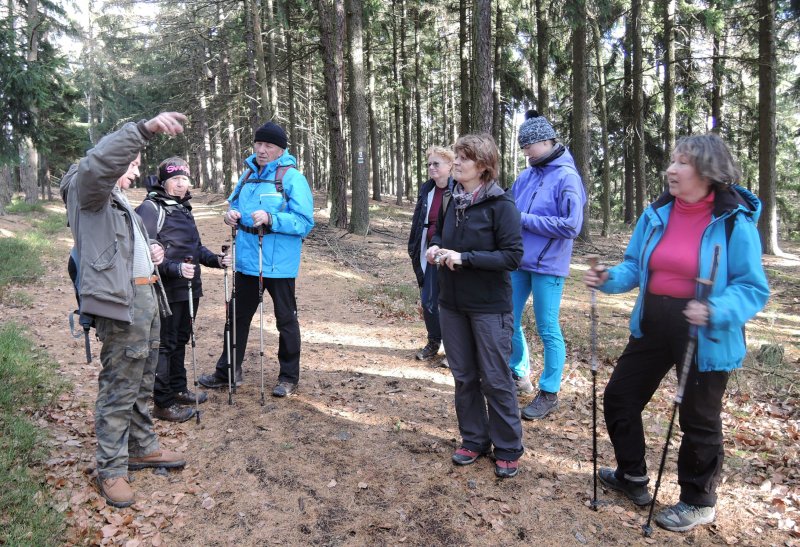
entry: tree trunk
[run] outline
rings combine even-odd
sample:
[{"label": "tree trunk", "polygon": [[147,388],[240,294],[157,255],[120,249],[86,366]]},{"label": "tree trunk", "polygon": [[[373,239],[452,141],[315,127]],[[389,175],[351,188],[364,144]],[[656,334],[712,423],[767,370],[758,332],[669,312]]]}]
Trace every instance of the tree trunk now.
[{"label": "tree trunk", "polygon": [[[723,104],[722,99],[722,87],[723,83],[722,78],[724,67],[724,61],[720,54],[720,33],[717,28],[713,29],[712,50],[712,94],[711,101],[712,123],[712,131],[718,134],[721,132],[723,120],[722,119],[722,108]],[[715,0],[710,4],[717,9],[721,9],[720,0]]]},{"label": "tree trunk", "polygon": [[468,11],[467,0],[459,0],[459,39],[460,61],[460,95],[461,99],[460,104],[460,124],[459,133],[463,135],[470,132],[472,125],[471,121],[472,117],[470,100],[472,95],[470,87],[470,67],[471,63],[470,54],[470,49],[468,39],[469,34],[467,17]]},{"label": "tree trunk", "polygon": [[571,147],[576,166],[583,182],[587,198],[584,208],[584,218],[579,237],[586,241],[590,241],[589,226],[589,206],[591,193],[590,174],[589,112],[588,83],[588,75],[586,53],[587,38],[586,25],[587,18],[585,0],[576,0],[573,4],[576,14],[572,36],[572,83],[573,101],[572,130],[573,141]]},{"label": "tree trunk", "polygon": [[238,162],[236,140],[236,130],[234,122],[233,96],[231,87],[230,72],[230,47],[226,25],[226,14],[217,3],[217,17],[219,28],[223,30],[220,33],[220,60],[219,79],[221,98],[225,120],[220,123],[224,127],[222,160],[223,166],[222,172],[223,186],[222,191],[226,196],[230,195],[233,185],[237,180],[237,166]]},{"label": "tree trunk", "polygon": [[474,95],[473,130],[479,132],[492,133],[492,96],[493,90],[492,47],[491,0],[475,0],[475,15],[473,21],[473,39],[475,55],[474,70],[472,81],[472,90]]},{"label": "tree trunk", "polygon": [[299,156],[300,141],[297,125],[295,102],[295,87],[293,49],[293,30],[290,24],[291,16],[294,11],[294,4],[293,0],[288,0],[285,5],[286,14],[285,12],[286,21],[282,21],[285,26],[285,34],[287,77],[287,95],[286,99],[288,104],[289,118],[289,141],[290,145]]},{"label": "tree trunk", "polygon": [[766,254],[781,254],[778,242],[778,215],[776,195],[776,96],[777,68],[775,42],[775,21],[776,17],[775,4],[772,0],[758,0],[759,28],[759,102],[758,110],[759,116],[759,196],[763,207],[758,223],[758,229],[761,237],[762,251]]},{"label": "tree trunk", "polygon": [[395,91],[393,99],[394,107],[394,118],[395,142],[393,147],[395,155],[395,176],[396,202],[398,205],[402,204],[404,189],[402,134],[401,105],[402,99],[402,87],[400,71],[400,48],[398,32],[398,24],[403,24],[402,20],[398,23],[399,18],[396,13],[397,5],[397,0],[393,0],[392,9],[394,15],[393,20],[392,32],[393,50],[393,62]]},{"label": "tree trunk", "polygon": [[350,56],[349,69],[349,113],[351,141],[352,204],[350,223],[350,232],[366,236],[369,229],[369,198],[368,139],[367,104],[365,93],[365,82],[362,37],[362,26],[363,8],[362,0],[347,0],[347,32]]},{"label": "tree trunk", "polygon": [[254,46],[254,60],[256,68],[257,82],[257,89],[260,90],[260,116],[259,125],[267,121],[272,119],[274,114],[270,109],[269,84],[266,72],[265,63],[265,57],[263,41],[260,9],[259,0],[247,0],[250,8],[253,28]]},{"label": "tree trunk", "polygon": [[633,0],[631,13],[633,52],[632,78],[633,126],[633,155],[635,198],[635,208],[637,218],[641,215],[644,209],[646,196],[644,174],[645,159],[644,154],[644,128],[643,95],[643,68],[642,23],[642,0]]},{"label": "tree trunk", "polygon": [[330,222],[340,228],[347,228],[347,182],[346,178],[347,168],[345,148],[342,126],[341,97],[340,91],[342,78],[341,73],[343,54],[344,9],[343,0],[318,0],[318,6],[320,25],[320,43],[323,57],[326,101],[330,149],[328,155],[330,167],[330,193],[331,207]]},{"label": "tree trunk", "polygon": [[265,0],[266,24],[267,48],[265,53],[267,64],[267,80],[269,88],[269,108],[272,118],[279,118],[278,103],[277,74],[277,69],[276,42],[279,41],[280,30],[276,27],[274,13],[274,4],[273,0]]},{"label": "tree trunk", "polygon": [[608,124],[605,73],[605,63],[603,58],[601,34],[596,19],[593,23],[594,46],[597,66],[599,111],[603,159],[602,192],[601,206],[602,214],[602,222],[601,237],[607,237],[609,233],[610,221],[610,195],[611,191],[610,184],[610,178]]},{"label": "tree trunk", "polygon": [[[25,196],[25,202],[29,204],[38,203],[38,175],[39,153],[31,137],[27,136],[20,140],[19,150],[20,160],[20,184]],[[29,0],[27,6],[27,33],[26,40],[28,47],[25,58],[30,65],[38,62],[38,49],[40,37],[40,29],[41,17],[38,11],[38,0]],[[34,125],[38,123],[39,113],[38,108],[30,107],[30,114]]]},{"label": "tree trunk", "polygon": [[[253,12],[252,5],[255,0],[243,0],[243,9],[245,17],[245,37],[247,48],[247,67],[248,71],[247,88],[247,94],[249,101],[249,115],[251,134],[260,126],[260,110],[258,101],[259,91],[259,85],[256,77],[258,61],[257,60],[254,32]],[[261,90],[263,93],[263,86]]]},{"label": "tree trunk", "polygon": [[664,16],[663,20],[664,30],[664,118],[663,135],[664,153],[663,162],[664,166],[668,165],[672,151],[675,147],[676,121],[675,94],[675,38],[674,33],[676,9],[676,0],[664,0]]},{"label": "tree trunk", "polygon": [[406,33],[407,13],[405,0],[400,0],[400,40],[399,45],[401,64],[400,68],[401,80],[401,89],[400,98],[402,102],[402,120],[403,124],[402,128],[403,138],[402,146],[403,154],[403,175],[405,194],[406,199],[410,199],[413,186],[412,176],[411,129],[410,109],[409,105],[410,97],[410,85],[408,81],[408,64],[406,44]]},{"label": "tree trunk", "polygon": [[631,224],[635,221],[634,186],[633,148],[632,143],[634,136],[632,136],[633,125],[632,70],[632,22],[629,15],[626,19],[626,29],[624,41],[625,45],[624,74],[624,107],[625,133],[623,149],[624,159],[624,223]]},{"label": "tree trunk", "polygon": [[[501,104],[502,98],[501,91],[501,75],[503,70],[502,63],[503,33],[503,13],[499,1],[496,8],[495,27],[494,65],[494,79],[492,103],[492,134],[498,144],[500,140],[503,124],[503,118],[501,112]],[[501,154],[500,169],[500,180],[503,180],[504,169],[503,168],[504,158]]]},{"label": "tree trunk", "polygon": [[368,91],[368,112],[369,118],[371,151],[370,158],[370,163],[372,175],[372,199],[376,201],[381,201],[381,148],[380,135],[375,102],[376,88],[373,67],[373,54],[371,33],[368,24],[365,30],[367,54],[366,59],[366,69],[369,84]]},{"label": "tree trunk", "polygon": [[549,105],[549,86],[547,77],[549,70],[549,65],[550,31],[547,11],[549,4],[544,0],[536,0],[536,9],[537,17],[536,21],[537,33],[537,84],[538,88],[537,99],[537,109],[540,114],[550,120]]},{"label": "tree trunk", "polygon": [[[414,78],[413,91],[415,110],[416,150],[416,165],[417,167],[415,179],[419,182],[425,180],[426,170],[424,166],[425,159],[423,157],[422,116],[421,97],[420,88],[423,84],[422,82],[421,53],[419,36],[421,31],[420,16],[420,2],[417,0],[414,9]],[[430,82],[430,78],[426,79]]]}]

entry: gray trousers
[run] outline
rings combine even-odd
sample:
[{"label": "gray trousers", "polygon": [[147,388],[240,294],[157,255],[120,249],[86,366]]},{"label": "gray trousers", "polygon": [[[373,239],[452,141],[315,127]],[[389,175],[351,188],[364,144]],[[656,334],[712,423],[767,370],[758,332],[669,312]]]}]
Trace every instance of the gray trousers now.
[{"label": "gray trousers", "polygon": [[516,460],[523,455],[522,429],[515,385],[508,364],[512,347],[513,313],[460,313],[440,306],[439,312],[442,334],[449,365],[455,381],[455,405],[459,428],[464,447],[473,451],[487,453],[494,445],[494,457],[504,460]]},{"label": "gray trousers", "polygon": [[132,324],[125,322],[98,317],[96,321],[97,336],[103,344],[100,356],[102,367],[98,378],[99,386],[95,410],[95,425],[97,440],[96,458],[100,479],[106,479],[128,475],[128,456],[139,457],[147,455],[160,448],[147,405],[148,400],[152,393],[158,356],[160,320],[156,296],[152,285],[136,286],[134,301],[134,320]]}]

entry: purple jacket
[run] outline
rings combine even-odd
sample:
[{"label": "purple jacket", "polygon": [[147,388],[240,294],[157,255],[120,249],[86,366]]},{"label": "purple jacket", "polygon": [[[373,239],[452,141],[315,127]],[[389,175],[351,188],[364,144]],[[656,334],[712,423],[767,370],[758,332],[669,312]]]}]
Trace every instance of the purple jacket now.
[{"label": "purple jacket", "polygon": [[563,154],[543,166],[529,167],[520,174],[511,189],[518,209],[521,213],[521,228],[524,250],[524,255],[519,270],[564,277],[568,276],[574,238],[578,237],[583,221],[583,210],[586,200],[584,188],[570,152],[566,149]]}]

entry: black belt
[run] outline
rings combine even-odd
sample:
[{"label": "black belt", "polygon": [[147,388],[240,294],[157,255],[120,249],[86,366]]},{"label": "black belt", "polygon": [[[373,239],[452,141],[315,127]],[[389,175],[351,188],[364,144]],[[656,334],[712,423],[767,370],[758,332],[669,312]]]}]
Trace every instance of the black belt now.
[{"label": "black belt", "polygon": [[271,232],[264,224],[258,227],[252,227],[240,224],[237,227],[237,228],[247,233],[257,235],[261,235]]}]

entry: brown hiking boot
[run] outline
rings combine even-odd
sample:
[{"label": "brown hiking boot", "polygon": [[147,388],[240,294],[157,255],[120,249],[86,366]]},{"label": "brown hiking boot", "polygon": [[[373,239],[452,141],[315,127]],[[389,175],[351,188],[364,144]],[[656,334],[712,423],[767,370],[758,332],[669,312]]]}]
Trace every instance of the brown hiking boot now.
[{"label": "brown hiking boot", "polygon": [[128,466],[128,470],[138,470],[146,468],[173,468],[184,467],[186,463],[182,456],[175,452],[162,449],[141,457],[129,457]]},{"label": "brown hiking boot", "polygon": [[152,413],[152,417],[161,420],[181,423],[191,419],[195,413],[195,408],[184,406],[175,403],[168,407],[161,407],[154,404]]},{"label": "brown hiking boot", "polygon": [[103,479],[97,476],[97,485],[100,493],[106,500],[109,505],[119,508],[123,508],[131,506],[134,502],[134,494],[128,482],[127,477],[115,477],[107,479]]}]

